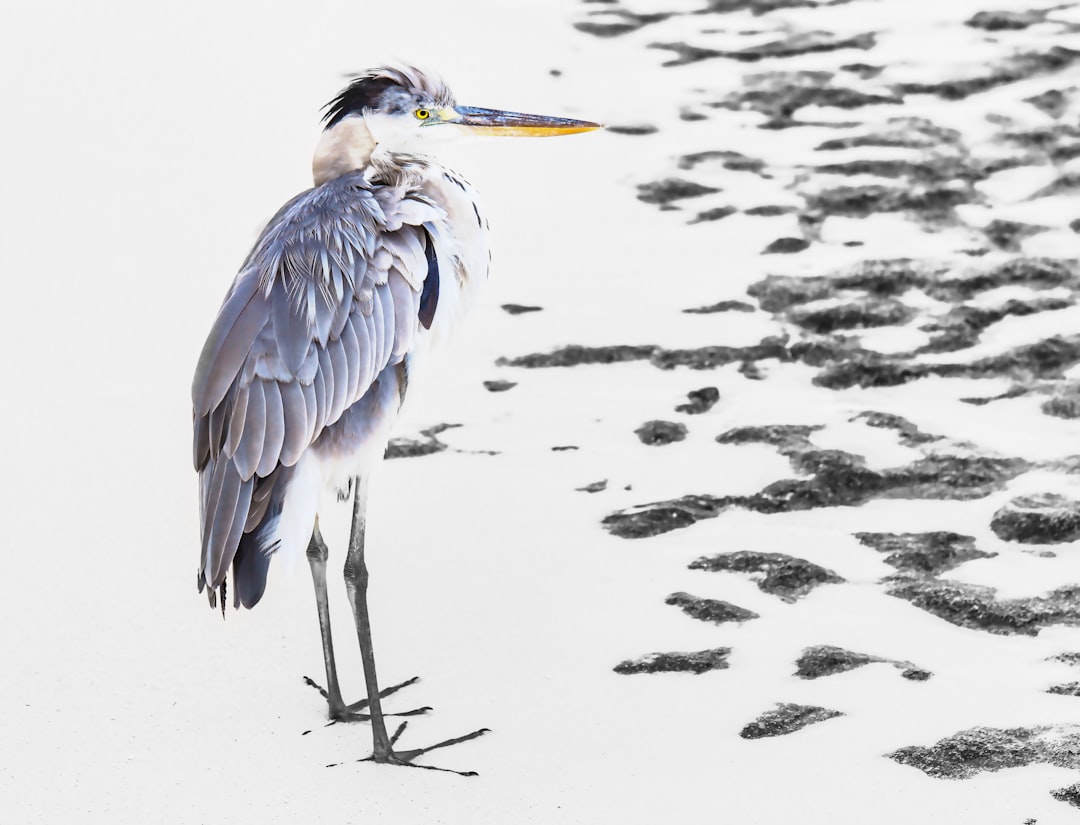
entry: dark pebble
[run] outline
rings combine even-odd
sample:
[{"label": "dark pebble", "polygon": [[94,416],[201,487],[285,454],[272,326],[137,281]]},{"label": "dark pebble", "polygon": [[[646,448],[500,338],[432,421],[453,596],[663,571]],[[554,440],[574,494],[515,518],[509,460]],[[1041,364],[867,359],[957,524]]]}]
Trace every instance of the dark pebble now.
[{"label": "dark pebble", "polygon": [[720,220],[738,212],[736,208],[729,206],[723,206],[705,210],[700,212],[692,219],[687,223],[695,224]]},{"label": "dark pebble", "polygon": [[722,191],[720,189],[676,178],[669,178],[637,186],[638,192],[637,198],[644,202],[652,204],[669,204],[677,200],[697,197]]},{"label": "dark pebble", "polygon": [[587,484],[582,487],[576,488],[576,491],[581,491],[589,493],[594,493],[606,490],[608,483],[606,479]]},{"label": "dark pebble", "polygon": [[759,618],[759,614],[725,601],[696,597],[684,592],[679,592],[669,595],[665,600],[665,604],[679,606],[685,614],[697,620],[718,624],[729,622],[742,622]]},{"label": "dark pebble", "polygon": [[684,309],[683,312],[691,314],[708,314],[733,311],[744,312],[752,312],[756,309],[750,304],[742,301],[734,300],[725,300],[713,304],[694,308]]},{"label": "dark pebble", "polygon": [[691,391],[687,395],[689,403],[677,405],[675,411],[688,414],[702,414],[709,411],[720,399],[720,394],[717,388],[713,387],[704,387],[700,389]]},{"label": "dark pebble", "polygon": [[488,380],[483,382],[483,386],[490,392],[505,392],[517,386],[517,382],[502,379],[496,380]]},{"label": "dark pebble", "polygon": [[1066,112],[1068,104],[1068,100],[1062,91],[1055,89],[1051,89],[1023,100],[1041,111],[1055,118],[1059,118]]},{"label": "dark pebble", "polygon": [[755,739],[789,734],[813,724],[844,715],[839,711],[816,706],[810,706],[779,702],[775,710],[767,711],[742,729],[740,736],[745,739]]},{"label": "dark pebble", "polygon": [[641,136],[653,134],[659,131],[657,127],[649,124],[641,124],[639,125],[610,125],[606,127],[606,131],[624,135],[637,136]]},{"label": "dark pebble", "polygon": [[542,311],[543,308],[538,306],[532,306],[509,303],[501,305],[501,308],[508,313],[512,315],[516,315]]},{"label": "dark pebble", "polygon": [[726,571],[747,573],[762,591],[776,596],[789,603],[806,595],[818,586],[825,583],[843,583],[843,579],[833,571],[822,567],[806,560],[779,553],[747,551],[737,551],[697,559],[689,564],[689,569],[704,570],[714,572]]},{"label": "dark pebble", "polygon": [[729,668],[728,657],[731,652],[730,648],[722,647],[714,649],[692,652],[652,653],[638,658],[624,661],[614,667],[615,672],[626,675],[630,674],[668,672],[688,672],[700,675],[709,671]]},{"label": "dark pebble", "polygon": [[994,514],[991,523],[991,529],[1002,540],[1024,543],[1041,544],[1071,542],[1080,538],[1080,502],[1052,493],[1045,493],[1014,498]]},{"label": "dark pebble", "polygon": [[688,431],[684,424],[660,420],[653,420],[643,424],[634,431],[642,443],[651,446],[660,446],[684,440]]},{"label": "dark pebble", "polygon": [[782,237],[770,243],[762,252],[762,254],[788,254],[797,253],[807,249],[810,245],[809,241],[802,238]]}]

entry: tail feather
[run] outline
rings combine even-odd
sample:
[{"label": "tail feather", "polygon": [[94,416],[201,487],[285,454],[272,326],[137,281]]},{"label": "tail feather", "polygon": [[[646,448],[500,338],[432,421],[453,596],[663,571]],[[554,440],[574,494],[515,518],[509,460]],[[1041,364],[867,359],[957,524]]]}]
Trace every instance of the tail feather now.
[{"label": "tail feather", "polygon": [[287,491],[291,483],[294,467],[279,466],[271,475],[264,479],[260,479],[252,500],[248,522],[249,526],[257,518],[257,522],[241,536],[233,562],[234,605],[251,609],[259,602],[264,594],[271,557],[279,545],[278,529]]}]

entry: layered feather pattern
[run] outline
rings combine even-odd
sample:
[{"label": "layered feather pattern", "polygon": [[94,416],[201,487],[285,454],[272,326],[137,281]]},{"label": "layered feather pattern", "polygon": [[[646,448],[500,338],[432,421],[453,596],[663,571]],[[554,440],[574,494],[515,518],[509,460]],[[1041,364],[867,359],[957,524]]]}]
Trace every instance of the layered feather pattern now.
[{"label": "layered feather pattern", "polygon": [[238,598],[249,607],[262,595],[267,554],[274,550],[271,522],[279,514],[293,469],[308,448],[369,390],[383,369],[401,362],[430,325],[439,274],[435,241],[445,229],[446,214],[419,190],[406,184],[373,184],[359,170],[330,181],[293,199],[272,219],[243,266],[221,308],[199,359],[192,389],[194,416],[194,464],[200,475],[202,530],[200,586],[209,586],[212,597],[223,588],[227,570],[235,562]]}]

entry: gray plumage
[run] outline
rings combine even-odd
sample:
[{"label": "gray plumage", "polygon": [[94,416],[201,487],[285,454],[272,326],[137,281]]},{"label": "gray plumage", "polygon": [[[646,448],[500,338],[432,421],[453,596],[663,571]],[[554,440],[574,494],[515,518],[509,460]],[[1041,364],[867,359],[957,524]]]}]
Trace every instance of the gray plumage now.
[{"label": "gray plumage", "polygon": [[[412,348],[420,326],[420,304],[426,278],[438,276],[433,240],[444,230],[445,213],[407,179],[373,184],[358,170],[300,194],[281,209],[262,233],[224,302],[199,359],[192,390],[195,425],[195,467],[200,472],[202,508],[200,585],[219,590],[244,536],[249,569],[265,577],[266,564],[250,565],[251,554],[273,552],[273,531],[259,530],[265,520],[279,515],[289,474],[283,472],[338,424],[344,412],[364,396],[384,371],[401,363]],[[263,593],[260,583],[234,590],[236,599],[250,608]]]}]

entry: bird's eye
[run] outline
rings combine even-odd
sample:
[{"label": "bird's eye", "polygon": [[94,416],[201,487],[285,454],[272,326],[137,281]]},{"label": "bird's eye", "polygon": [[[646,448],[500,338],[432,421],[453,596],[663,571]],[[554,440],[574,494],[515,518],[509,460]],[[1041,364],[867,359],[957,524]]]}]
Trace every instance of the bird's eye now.
[{"label": "bird's eye", "polygon": [[427,120],[430,116],[430,111],[427,109],[421,108],[414,111],[415,117],[419,120]]}]

